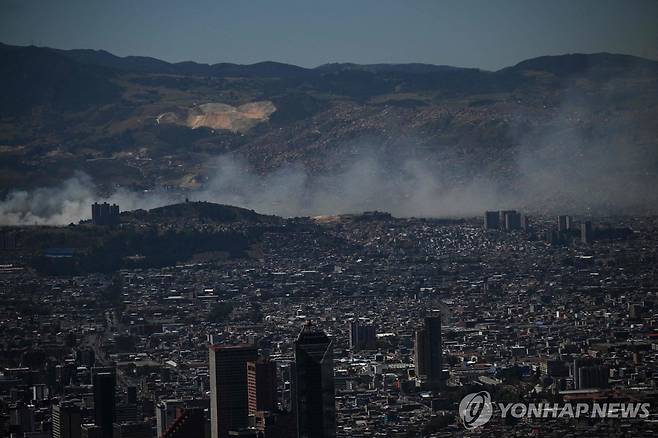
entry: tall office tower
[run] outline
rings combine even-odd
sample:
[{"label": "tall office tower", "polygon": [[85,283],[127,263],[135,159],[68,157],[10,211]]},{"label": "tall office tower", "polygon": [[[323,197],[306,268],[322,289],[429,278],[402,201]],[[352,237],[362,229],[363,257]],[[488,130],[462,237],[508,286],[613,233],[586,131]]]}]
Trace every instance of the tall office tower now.
[{"label": "tall office tower", "polygon": [[295,368],[294,362],[289,362],[281,361],[279,364],[280,377],[283,384],[281,390],[280,397],[281,404],[283,409],[289,412],[293,412],[295,408],[295,404],[294,400],[295,394],[294,384]]},{"label": "tall office tower", "polygon": [[502,211],[503,217],[502,222],[506,230],[517,230],[521,229],[521,214],[513,210]]},{"label": "tall office tower", "polygon": [[557,223],[558,233],[561,233],[569,230],[571,226],[571,217],[566,215],[559,215],[557,218]]},{"label": "tall office tower", "polygon": [[500,229],[500,216],[498,211],[486,211],[484,217],[484,229]]},{"label": "tall office tower", "polygon": [[151,428],[148,423],[135,421],[137,422],[133,422],[115,423],[113,426],[113,438],[151,438]]},{"label": "tall office tower", "polygon": [[187,407],[185,408],[178,408],[174,422],[168,427],[162,435],[162,438],[205,438],[206,422],[206,415],[203,407]]},{"label": "tall office tower", "polygon": [[118,205],[114,204],[111,205],[106,202],[102,204],[96,203],[92,204],[92,223],[95,225],[115,225],[119,223],[119,216],[120,210]]},{"label": "tall office tower", "polygon": [[121,423],[126,422],[134,422],[139,420],[138,408],[137,404],[133,403],[122,402],[117,404],[116,409],[115,417],[115,422]]},{"label": "tall office tower", "polygon": [[558,359],[549,359],[542,362],[540,366],[542,376],[543,375],[551,377],[568,377],[569,373],[568,363]]},{"label": "tall office tower", "polygon": [[0,250],[12,250],[16,249],[17,240],[16,239],[16,233],[7,231],[0,233]]},{"label": "tall office tower", "polygon": [[592,367],[600,365],[600,360],[592,357],[587,356],[585,357],[578,357],[573,360],[572,369],[572,374],[574,386],[574,389],[582,389],[583,387],[580,381],[580,369],[584,367]]},{"label": "tall office tower", "polygon": [[358,321],[350,322],[350,349],[353,351],[358,351],[364,349],[374,349],[376,346],[376,330],[374,325],[370,324],[365,324]]},{"label": "tall office tower", "polygon": [[266,438],[288,438],[296,436],[295,416],[290,412],[281,412],[259,411],[256,417],[256,428],[259,434],[259,437],[263,436]]},{"label": "tall office tower", "polygon": [[593,366],[582,366],[578,368],[578,381],[579,385],[578,389],[603,388],[607,388],[610,372],[609,366],[599,365]]},{"label": "tall office tower", "polygon": [[441,323],[441,316],[439,313],[424,318],[424,327],[416,332],[415,343],[415,359],[416,375],[423,376],[432,384],[440,382],[442,375],[442,346]]},{"label": "tall office tower", "polygon": [[515,210],[503,210],[499,211],[499,222],[500,228],[505,229],[506,225],[506,220],[508,215],[515,212]]},{"label": "tall office tower", "polygon": [[184,401],[177,399],[170,399],[168,400],[161,400],[156,405],[156,435],[158,438],[162,436],[176,418],[177,409],[184,406]]},{"label": "tall office tower", "polygon": [[102,438],[103,436],[102,431],[99,426],[98,426],[94,424],[83,424],[81,427],[81,438]]},{"label": "tall office tower", "polygon": [[528,215],[527,214],[523,214],[521,220],[521,226],[523,230],[527,232],[528,231],[530,230],[530,220]]},{"label": "tall office tower", "polygon": [[52,406],[52,438],[81,438],[81,412],[79,406],[71,402],[63,401]]},{"label": "tall office tower", "polygon": [[645,312],[645,307],[640,304],[634,303],[629,305],[628,312],[629,318],[635,320],[642,318]]},{"label": "tall office tower", "polygon": [[548,229],[550,230],[546,230],[544,240],[552,245],[556,245],[560,243],[559,235],[555,229]]},{"label": "tall office tower", "polygon": [[573,225],[573,220],[572,216],[567,215],[566,218],[566,230],[571,230],[574,228]]},{"label": "tall office tower", "polygon": [[76,361],[85,366],[92,367],[95,365],[95,354],[93,349],[89,348],[84,348],[76,350]]},{"label": "tall office tower", "polygon": [[276,363],[266,358],[259,358],[258,360],[247,362],[247,369],[248,401],[249,416],[256,416],[257,411],[275,411],[277,408],[277,390]]},{"label": "tall office tower", "polygon": [[49,389],[47,385],[45,384],[36,384],[32,386],[32,399],[36,401],[41,401],[45,400],[49,398]]},{"label": "tall office tower", "polygon": [[116,378],[114,372],[100,372],[92,371],[92,378],[94,402],[95,424],[101,428],[103,434],[103,438],[112,438],[113,432],[113,424],[116,419],[116,401],[115,394]]},{"label": "tall office tower", "polygon": [[295,343],[295,377],[297,428],[297,438],[327,438],[336,436],[335,400],[334,389],[333,356],[333,342],[321,329],[320,331],[308,322],[301,331]]},{"label": "tall office tower", "polygon": [[592,242],[593,238],[593,233],[592,224],[590,221],[586,221],[583,223],[581,223],[581,242],[584,244],[589,244]]},{"label": "tall office tower", "polygon": [[91,206],[92,214],[92,223],[95,224],[100,224],[102,214],[101,211],[101,204],[100,204],[96,202]]},{"label": "tall office tower", "polygon": [[24,434],[28,432],[35,432],[35,406],[24,403],[19,401],[9,406],[9,420],[10,430],[14,433]]},{"label": "tall office tower", "polygon": [[257,360],[257,348],[249,343],[239,345],[210,345],[209,350],[210,386],[211,394],[211,438],[227,438],[230,431],[238,431],[248,427],[248,405],[247,362]]}]

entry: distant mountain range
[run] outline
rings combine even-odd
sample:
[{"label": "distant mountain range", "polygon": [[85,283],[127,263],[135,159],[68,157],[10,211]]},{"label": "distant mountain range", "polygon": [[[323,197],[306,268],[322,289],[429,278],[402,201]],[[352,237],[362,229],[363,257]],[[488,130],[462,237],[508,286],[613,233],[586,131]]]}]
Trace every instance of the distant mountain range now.
[{"label": "distant mountain range", "polygon": [[246,65],[228,63],[204,64],[193,62],[170,63],[149,57],[135,56],[120,57],[103,50],[62,50],[31,46],[27,47],[11,46],[0,43],[0,53],[3,100],[2,111],[7,115],[39,105],[68,108],[78,108],[119,99],[121,90],[112,80],[127,74],[210,78],[277,79],[281,88],[307,87],[309,90],[331,92],[357,98],[401,91],[440,91],[452,94],[470,94],[484,92],[511,91],[522,85],[533,85],[528,72],[550,73],[558,82],[577,75],[595,76],[600,81],[631,71],[638,75],[655,76],[658,72],[658,62],[627,55],[599,54],[575,54],[534,58],[495,72],[476,69],[418,63],[402,64],[374,64],[332,63],[309,69],[293,65],[269,61]]},{"label": "distant mountain range", "polygon": [[[31,188],[56,184],[80,171],[89,174],[102,190],[110,191],[119,186],[131,189],[201,189],[215,178],[214,158],[228,153],[242,157],[258,173],[265,174],[287,165],[303,166],[312,175],[336,172],[371,152],[391,166],[415,158],[461,182],[479,177],[507,184],[524,172],[529,156],[571,156],[609,155],[621,152],[633,161],[616,160],[624,174],[654,176],[658,167],[658,127],[658,62],[631,56],[602,53],[536,57],[497,71],[426,64],[372,64],[332,63],[310,69],[271,61],[247,65],[220,63],[211,65],[192,62],[170,63],[153,58],[135,56],[119,57],[103,50],[65,50],[37,47],[0,46],[0,194],[19,188]],[[537,149],[529,155],[527,145]]]},{"label": "distant mountain range", "polygon": [[[329,63],[310,69],[283,63],[268,61],[248,65],[229,63],[205,64],[191,61],[172,63],[149,57],[133,56],[120,57],[103,50],[76,49],[72,50],[46,49],[65,56],[79,63],[132,72],[181,75],[231,77],[307,77],[352,70],[374,73],[406,73],[417,74],[440,73],[469,70],[482,71],[477,69],[468,69],[451,66],[420,63],[392,64],[383,63],[375,64]],[[619,55],[604,53],[596,54],[576,54],[557,56],[544,56],[523,61],[514,66],[500,70],[505,72],[531,70],[547,71],[557,75],[569,75],[578,74],[597,69],[613,71],[622,69],[635,68],[645,69],[656,74],[658,62],[627,55]]]}]

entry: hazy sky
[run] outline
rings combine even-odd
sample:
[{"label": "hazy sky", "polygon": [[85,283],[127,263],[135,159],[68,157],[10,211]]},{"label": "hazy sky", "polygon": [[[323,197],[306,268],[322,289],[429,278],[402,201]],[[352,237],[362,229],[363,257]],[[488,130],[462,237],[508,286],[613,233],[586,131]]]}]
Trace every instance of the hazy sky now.
[{"label": "hazy sky", "polygon": [[85,48],[104,49],[119,55],[146,55],[170,61],[190,60],[209,63],[224,62],[251,63],[266,60],[286,62],[309,67],[329,62],[420,62],[497,69],[534,56],[579,52],[606,52],[623,53],[658,59],[658,0],[321,0],[178,0],[0,0],[0,41],[10,44],[26,45],[31,44],[61,48]]}]

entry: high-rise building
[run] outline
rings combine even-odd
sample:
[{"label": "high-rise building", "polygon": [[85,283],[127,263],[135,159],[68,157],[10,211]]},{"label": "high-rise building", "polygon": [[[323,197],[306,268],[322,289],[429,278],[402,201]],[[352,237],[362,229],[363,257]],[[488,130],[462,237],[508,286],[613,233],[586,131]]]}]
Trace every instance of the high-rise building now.
[{"label": "high-rise building", "polygon": [[95,424],[101,428],[103,434],[103,438],[112,438],[113,432],[113,424],[116,420],[116,398],[115,393],[116,377],[114,372],[102,372],[92,371],[92,378],[94,402],[94,412]]},{"label": "high-rise building", "polygon": [[574,389],[581,389],[585,388],[580,381],[581,374],[580,370],[585,367],[593,367],[597,366],[601,364],[600,360],[593,357],[585,356],[587,357],[578,357],[573,360],[572,369],[572,374],[574,386]]},{"label": "high-rise building", "polygon": [[32,386],[32,399],[36,401],[41,401],[45,400],[49,398],[49,389],[47,385],[45,384],[36,384]]},{"label": "high-rise building", "polygon": [[248,400],[249,416],[255,416],[258,411],[275,411],[277,408],[277,392],[276,363],[266,358],[259,358],[258,360],[247,362],[247,369]]},{"label": "high-rise building", "polygon": [[584,244],[589,244],[592,242],[593,238],[593,233],[592,224],[590,221],[586,221],[582,223],[581,224],[581,242]]},{"label": "high-rise building", "polygon": [[106,202],[101,204],[97,203],[92,204],[92,223],[95,225],[115,225],[119,223],[119,216],[120,210],[118,205],[114,204],[111,205]]},{"label": "high-rise building", "polygon": [[569,373],[569,369],[566,362],[558,359],[550,359],[542,362],[540,366],[541,371],[542,375],[545,375],[551,377],[568,377]]},{"label": "high-rise building", "polygon": [[544,240],[548,243],[552,245],[556,245],[560,243],[559,235],[558,235],[557,231],[553,228],[552,228],[545,231],[545,235]]},{"label": "high-rise building", "polygon": [[442,345],[441,322],[441,317],[439,313],[434,314],[424,318],[424,327],[416,332],[415,341],[415,360],[416,374],[425,378],[430,384],[435,384],[441,381],[442,377]]},{"label": "high-rise building", "polygon": [[81,438],[103,438],[103,434],[101,428],[94,424],[83,424],[81,427]]},{"label": "high-rise building", "polygon": [[603,388],[608,388],[608,383],[610,371],[609,367],[604,365],[595,365],[593,366],[582,366],[578,368],[578,389]]},{"label": "high-rise building", "polygon": [[357,321],[350,322],[350,349],[353,351],[357,351],[365,349],[374,349],[376,346],[376,331],[375,326],[371,324],[367,324]]},{"label": "high-rise building", "polygon": [[9,424],[11,429],[16,430],[23,434],[35,431],[35,405],[29,405],[23,402],[17,402],[17,403],[9,406]]},{"label": "high-rise building", "polygon": [[570,230],[571,228],[571,217],[567,215],[559,215],[557,218],[557,225],[558,233],[562,233]]},{"label": "high-rise building", "polygon": [[205,438],[206,422],[206,417],[205,410],[201,407],[187,407],[185,408],[178,408],[176,414],[175,418],[171,425],[166,429],[162,435],[162,438]]},{"label": "high-rise building", "polygon": [[278,363],[282,386],[280,396],[281,407],[288,412],[293,412],[295,408],[295,404],[294,400],[295,394],[294,382],[295,370],[295,365],[294,361],[290,362],[282,361]]},{"label": "high-rise building", "polygon": [[4,231],[0,233],[0,250],[15,250],[17,247],[16,232]]},{"label": "high-rise building", "polygon": [[500,229],[500,216],[498,211],[486,211],[484,217],[484,229]]},{"label": "high-rise building", "polygon": [[81,412],[79,406],[72,402],[63,401],[52,406],[52,438],[81,438]]},{"label": "high-rise building", "polygon": [[510,231],[511,230],[517,230],[521,229],[521,214],[513,210],[500,211],[501,215],[501,222],[506,230]]},{"label": "high-rise building", "polygon": [[333,344],[331,339],[321,330],[316,329],[313,325],[307,323],[301,331],[295,343],[295,395],[297,423],[297,438],[327,438],[336,436],[335,400],[333,364]]},{"label": "high-rise building", "polygon": [[184,406],[184,401],[177,399],[171,399],[167,400],[162,400],[157,403],[156,408],[156,434],[158,438],[162,436],[176,418],[177,409]]},{"label": "high-rise building", "polygon": [[113,438],[151,438],[151,428],[148,423],[142,422],[126,422],[122,423],[114,423],[113,428]]},{"label": "high-rise building", "polygon": [[521,226],[523,230],[527,232],[528,231],[530,230],[530,219],[528,215],[527,214],[523,214],[521,218]]},{"label": "high-rise building", "polygon": [[259,433],[259,437],[263,436],[265,438],[288,438],[296,436],[295,416],[290,412],[282,412],[258,411],[255,419],[256,421],[256,428]]},{"label": "high-rise building", "polygon": [[247,362],[257,360],[257,348],[249,343],[239,345],[210,345],[209,350],[210,386],[211,396],[211,438],[227,438],[230,431],[237,431],[247,428],[249,423],[247,372]]},{"label": "high-rise building", "polygon": [[92,367],[95,365],[95,354],[93,349],[89,348],[81,348],[76,351],[76,361],[85,366]]},{"label": "high-rise building", "polygon": [[629,310],[628,312],[629,318],[636,320],[641,318],[645,312],[645,307],[640,304],[634,303],[629,305]]},{"label": "high-rise building", "polygon": [[126,403],[128,401],[117,404],[116,409],[116,416],[115,421],[119,423],[128,422],[133,422],[138,421],[139,417],[137,404],[133,403]]}]

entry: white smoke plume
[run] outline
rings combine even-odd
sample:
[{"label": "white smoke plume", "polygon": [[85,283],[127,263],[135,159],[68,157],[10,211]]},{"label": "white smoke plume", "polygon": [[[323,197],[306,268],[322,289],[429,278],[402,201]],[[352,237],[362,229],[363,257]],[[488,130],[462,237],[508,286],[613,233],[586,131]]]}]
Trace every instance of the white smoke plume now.
[{"label": "white smoke plume", "polygon": [[0,205],[0,225],[25,225],[36,224],[57,225],[73,223],[90,218],[90,206],[94,201],[120,204],[121,210],[144,209],[179,202],[186,198],[228,204],[253,209],[261,213],[282,215],[287,217],[360,212],[374,210],[387,211],[397,216],[449,216],[479,214],[481,208],[493,208],[498,204],[497,195],[490,182],[474,179],[467,184],[457,185],[433,172],[429,165],[417,160],[402,161],[399,168],[393,171],[375,156],[362,157],[341,171],[330,175],[313,175],[305,168],[295,165],[285,166],[266,176],[257,175],[246,163],[235,157],[223,156],[218,158],[214,167],[214,175],[202,190],[177,194],[153,191],[142,193],[120,190],[105,198],[96,196],[96,188],[89,176],[79,173],[57,186],[25,191],[12,191]]},{"label": "white smoke plume", "polygon": [[[404,143],[385,149],[374,140],[345,146],[341,170],[319,174],[298,164],[288,164],[266,175],[259,174],[237,156],[220,156],[209,166],[208,181],[203,188],[193,192],[175,193],[160,191],[136,192],[120,189],[107,198],[99,198],[91,178],[81,173],[57,186],[24,191],[11,191],[0,203],[0,225],[65,224],[90,218],[90,206],[94,201],[118,203],[122,210],[143,209],[179,202],[186,198],[235,205],[285,217],[349,213],[378,210],[402,217],[450,217],[479,215],[486,209],[517,209],[531,213],[596,214],[658,214],[658,208],[658,131],[646,125],[655,121],[656,108],[648,100],[643,111],[617,111],[605,104],[592,102],[566,87],[563,91],[563,102],[549,116],[517,135],[511,135],[507,158],[499,159],[497,151],[490,151],[488,157],[509,170],[505,176],[482,170],[487,163],[474,161],[460,165],[439,150],[421,152]],[[626,95],[620,79],[597,88],[607,93],[603,103],[616,102],[636,108],[638,102],[619,100],[618,95]]]},{"label": "white smoke plume", "polygon": [[217,162],[217,175],[199,195],[202,199],[243,206],[264,213],[288,216],[302,216],[360,212],[376,210],[389,212],[397,216],[449,216],[479,214],[482,207],[493,207],[498,201],[491,184],[476,179],[459,186],[446,174],[439,174],[422,161],[411,159],[399,162],[399,167],[391,169],[381,158],[373,154],[366,154],[338,172],[322,175],[313,175],[305,168],[294,165],[286,166],[263,178],[253,173],[245,163],[236,158],[222,157]]},{"label": "white smoke plume", "polygon": [[57,186],[25,191],[12,191],[0,204],[0,225],[23,225],[38,224],[57,225],[73,223],[90,218],[90,205],[95,201],[119,204],[122,210],[147,209],[178,202],[187,198],[240,206],[262,213],[289,217],[361,212],[374,210],[385,211],[401,217],[448,217],[480,215],[486,209],[518,208],[533,212],[550,212],[587,213],[645,209],[649,212],[655,211],[658,205],[656,192],[649,189],[653,175],[635,175],[630,171],[638,166],[624,151],[609,144],[605,155],[589,150],[567,148],[562,141],[548,141],[519,151],[517,166],[519,174],[515,181],[504,184],[481,175],[464,178],[462,172],[436,171],[436,161],[400,158],[392,168],[389,161],[374,153],[365,154],[333,174],[315,175],[300,165],[287,165],[265,176],[257,174],[244,162],[237,157],[223,156],[217,159],[208,183],[200,190],[177,194],[169,192],[133,192],[121,189],[106,198],[96,196],[97,190],[89,176],[79,173]]},{"label": "white smoke plume", "polygon": [[173,202],[175,198],[160,194],[152,196],[148,193],[138,193],[120,189],[108,197],[99,197],[95,186],[90,176],[77,171],[74,176],[56,186],[39,188],[30,191],[20,190],[12,191],[0,204],[0,225],[64,225],[91,218],[91,203],[105,201],[119,204],[123,210],[128,210],[140,208],[151,208]]}]

